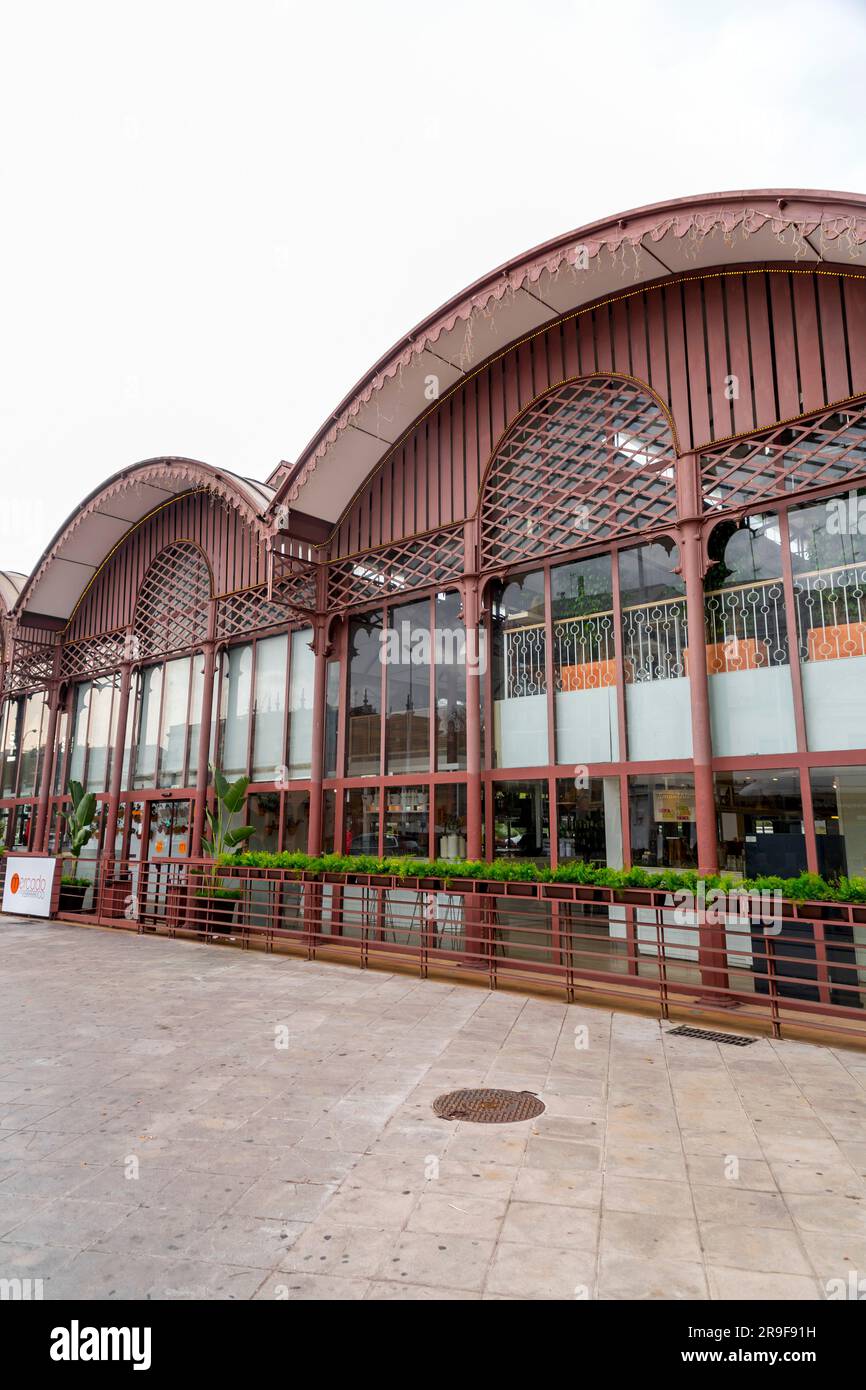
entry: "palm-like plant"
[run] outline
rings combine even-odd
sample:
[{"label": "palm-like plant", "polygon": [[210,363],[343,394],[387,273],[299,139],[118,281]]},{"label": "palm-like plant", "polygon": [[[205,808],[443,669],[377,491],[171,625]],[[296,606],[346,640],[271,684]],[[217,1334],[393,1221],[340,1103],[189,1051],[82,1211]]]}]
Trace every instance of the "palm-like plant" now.
[{"label": "palm-like plant", "polygon": [[210,835],[202,839],[202,849],[211,860],[211,870],[205,882],[207,886],[201,891],[208,896],[218,897],[222,887],[217,868],[219,860],[230,851],[234,850],[251,838],[255,831],[253,826],[234,826],[234,819],[243,808],[249,779],[243,776],[230,783],[219,769],[211,764],[211,770],[215,793],[215,805],[213,810],[207,809],[206,814]]},{"label": "palm-like plant", "polygon": [[95,795],[90,792],[85,792],[80,782],[72,780],[69,784],[69,793],[72,805],[71,811],[62,813],[70,842],[70,848],[63,857],[72,859],[73,873],[70,877],[77,882],[77,870],[81,853],[93,836],[97,802]]}]

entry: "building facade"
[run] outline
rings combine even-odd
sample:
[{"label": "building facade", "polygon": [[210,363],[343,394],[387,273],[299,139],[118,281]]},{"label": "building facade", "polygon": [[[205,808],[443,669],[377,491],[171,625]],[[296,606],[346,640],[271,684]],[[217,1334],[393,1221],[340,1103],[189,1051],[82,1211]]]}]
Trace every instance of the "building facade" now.
[{"label": "building facade", "polygon": [[73,778],[98,795],[101,828],[94,853],[138,860],[196,855],[201,841],[211,760],[229,776],[248,775],[252,848],[595,863],[758,873],[866,874],[866,197],[776,191],[700,198],[646,208],[570,233],[498,269],[438,310],[384,356],[347,396],[299,458],[258,483],[188,459],[163,458],[125,468],[83,501],[28,576],[0,576],[3,682],[0,836],[8,848],[60,849],[60,813]]}]

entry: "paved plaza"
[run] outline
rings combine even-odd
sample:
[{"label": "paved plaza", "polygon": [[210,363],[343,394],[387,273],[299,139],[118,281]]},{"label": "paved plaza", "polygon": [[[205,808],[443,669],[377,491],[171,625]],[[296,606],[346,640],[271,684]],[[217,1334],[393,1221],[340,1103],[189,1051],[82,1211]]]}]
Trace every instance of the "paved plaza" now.
[{"label": "paved plaza", "polygon": [[[671,1025],[640,1016],[345,966],[71,925],[0,918],[0,1278],[42,1279],[45,1298],[127,1299],[817,1299],[866,1274],[866,1054],[764,1038],[745,1048],[668,1035]],[[538,1092],[547,1109],[534,1121],[502,1126],[440,1121],[431,1106],[441,1092],[481,1084]]]}]

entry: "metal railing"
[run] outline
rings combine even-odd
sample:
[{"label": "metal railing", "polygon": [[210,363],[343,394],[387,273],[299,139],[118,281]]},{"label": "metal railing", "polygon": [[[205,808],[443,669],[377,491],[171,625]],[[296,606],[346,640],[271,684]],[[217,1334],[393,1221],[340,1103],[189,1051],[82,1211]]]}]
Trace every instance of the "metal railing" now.
[{"label": "metal railing", "polygon": [[866,655],[866,563],[854,563],[812,572],[794,575],[794,592],[798,618],[800,656],[803,661],[823,661]]},{"label": "metal railing", "polygon": [[220,898],[211,891],[209,860],[103,860],[94,863],[94,884],[77,916],[97,924],[166,936],[331,959],[499,986],[540,989],[574,1000],[657,1009],[662,1018],[723,1013],[737,1023],[794,1035],[831,1034],[866,1043],[866,904],[779,904],[780,915],[768,925],[762,908],[745,906],[715,922],[704,908],[684,913],[666,892],[646,889],[618,890],[572,884],[398,878],[358,873],[311,874],[294,870],[222,866],[219,883],[237,896]]},{"label": "metal railing", "polygon": [[709,674],[784,666],[789,664],[789,647],[783,583],[781,578],[705,592],[705,617],[708,669]]}]

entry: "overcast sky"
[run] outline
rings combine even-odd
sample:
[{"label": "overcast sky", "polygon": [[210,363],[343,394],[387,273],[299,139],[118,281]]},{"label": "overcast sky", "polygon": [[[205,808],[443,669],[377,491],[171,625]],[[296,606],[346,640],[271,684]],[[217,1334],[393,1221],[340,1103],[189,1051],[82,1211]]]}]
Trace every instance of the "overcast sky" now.
[{"label": "overcast sky", "polygon": [[77,503],[103,478],[140,458],[179,453],[264,479],[281,458],[293,459],[348,389],[386,348],[441,302],[494,265],[555,234],[650,201],[715,190],[784,186],[866,191],[863,103],[866,25],[864,0],[704,4],[517,0],[295,4],[292,0],[34,0],[0,0],[0,567],[28,570]]}]

